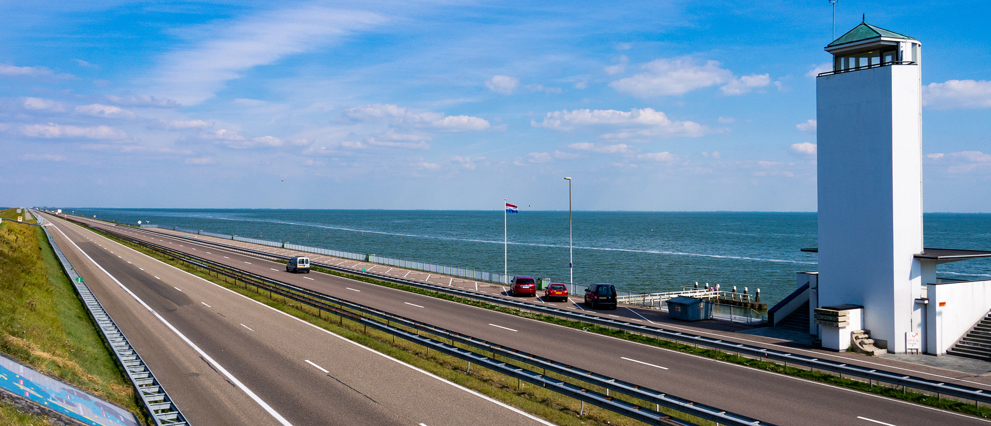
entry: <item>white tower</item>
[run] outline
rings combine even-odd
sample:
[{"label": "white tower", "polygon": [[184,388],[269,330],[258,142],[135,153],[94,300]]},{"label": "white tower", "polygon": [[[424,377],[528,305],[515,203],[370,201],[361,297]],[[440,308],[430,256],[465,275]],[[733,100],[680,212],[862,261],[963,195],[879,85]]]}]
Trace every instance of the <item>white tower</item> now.
[{"label": "white tower", "polygon": [[863,325],[879,345],[897,353],[905,352],[905,333],[918,328],[921,316],[914,306],[916,299],[924,296],[921,265],[914,255],[923,252],[921,124],[921,87],[920,42],[910,37],[862,23],[827,46],[825,50],[834,56],[834,70],[820,75],[817,80],[819,306],[858,305],[863,307]]}]

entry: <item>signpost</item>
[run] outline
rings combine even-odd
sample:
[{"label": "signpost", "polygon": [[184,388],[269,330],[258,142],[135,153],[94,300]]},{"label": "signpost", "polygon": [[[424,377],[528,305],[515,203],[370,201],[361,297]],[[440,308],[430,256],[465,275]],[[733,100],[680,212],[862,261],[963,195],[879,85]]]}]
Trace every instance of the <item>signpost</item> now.
[{"label": "signpost", "polygon": [[913,351],[917,353],[921,352],[921,332],[905,332],[906,346],[906,352]]}]

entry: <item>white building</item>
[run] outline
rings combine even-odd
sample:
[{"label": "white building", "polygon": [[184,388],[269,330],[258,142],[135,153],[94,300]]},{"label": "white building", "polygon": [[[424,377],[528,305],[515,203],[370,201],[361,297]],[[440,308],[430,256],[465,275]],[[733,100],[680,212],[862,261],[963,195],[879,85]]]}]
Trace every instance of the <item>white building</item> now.
[{"label": "white building", "polygon": [[923,249],[921,101],[921,42],[910,37],[862,23],[824,48],[834,56],[833,71],[820,74],[817,79],[818,209],[819,274],[799,273],[799,285],[810,283],[806,294],[789,302],[793,305],[808,299],[810,312],[818,308],[849,313],[842,321],[814,321],[815,315],[810,315],[810,332],[819,336],[824,347],[841,351],[850,346],[851,331],[866,329],[879,347],[898,353],[906,352],[906,341],[921,341],[919,352],[943,354],[991,310],[991,282],[945,282],[936,278],[936,264],[978,257],[991,257],[991,252]]}]

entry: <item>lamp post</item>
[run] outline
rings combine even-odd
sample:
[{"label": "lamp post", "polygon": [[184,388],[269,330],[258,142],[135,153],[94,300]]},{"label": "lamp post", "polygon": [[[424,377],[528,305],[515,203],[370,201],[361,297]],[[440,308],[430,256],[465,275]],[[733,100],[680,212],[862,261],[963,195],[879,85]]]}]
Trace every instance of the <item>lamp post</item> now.
[{"label": "lamp post", "polygon": [[569,284],[572,288],[572,292],[574,291],[573,284],[573,243],[572,220],[572,177],[565,177],[564,179],[568,181],[569,185]]}]

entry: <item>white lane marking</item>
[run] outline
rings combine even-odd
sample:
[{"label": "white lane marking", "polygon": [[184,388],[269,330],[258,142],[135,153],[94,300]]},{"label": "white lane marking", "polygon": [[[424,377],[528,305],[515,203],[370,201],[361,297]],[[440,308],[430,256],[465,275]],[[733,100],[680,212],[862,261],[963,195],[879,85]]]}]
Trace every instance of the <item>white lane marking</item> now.
[{"label": "white lane marking", "polygon": [[210,252],[206,252],[206,254],[213,254]]},{"label": "white lane marking", "polygon": [[228,256],[224,256],[225,259],[229,259],[229,257]]},{"label": "white lane marking", "polygon": [[303,277],[304,279],[313,280],[315,279],[308,277]]},{"label": "white lane marking", "polygon": [[243,263],[250,264],[252,263],[246,261]]},{"label": "white lane marking", "polygon": [[160,280],[161,279],[157,276],[153,277]]},{"label": "white lane marking", "polygon": [[354,291],[356,292],[360,292],[360,290],[355,289],[348,287],[345,288],[348,290]]},{"label": "white lane marking", "polygon": [[144,269],[139,267],[140,270],[144,271]]},{"label": "white lane marking", "polygon": [[541,303],[546,303],[542,300],[542,296],[538,296],[536,299],[537,301]]},{"label": "white lane marking", "polygon": [[196,250],[198,249],[192,248],[192,250]]},{"label": "white lane marking", "polygon": [[133,263],[129,261],[126,263],[130,264]]},{"label": "white lane marking", "polygon": [[568,297],[568,301],[575,305],[577,308],[583,311],[586,311],[582,307],[569,298]]},{"label": "white lane marking", "polygon": [[637,360],[625,357],[621,357],[621,359],[641,364],[661,369],[668,370],[668,368],[652,364]]},{"label": "white lane marking", "polygon": [[608,314],[608,316],[616,318],[622,318],[620,317],[612,314]]},{"label": "white lane marking", "polygon": [[254,330],[242,323],[239,325],[241,325],[245,328],[253,332],[254,332]]},{"label": "white lane marking", "polygon": [[449,279],[449,285],[450,287],[453,283],[453,277]]},{"label": "white lane marking", "polygon": [[513,329],[502,326],[497,325],[495,324],[491,324],[491,323],[488,325],[492,326],[515,332],[518,332],[518,330]]},{"label": "white lane marking", "polygon": [[126,287],[118,280],[90,257],[70,239],[56,226],[55,228],[81,253],[144,307],[205,359],[209,363],[216,367],[216,369],[228,378],[235,386],[239,388],[263,408],[279,422],[284,425],[291,426],[289,422],[253,392],[245,386],[235,377],[190,340]]},{"label": "white lane marking", "polygon": [[478,284],[477,282],[473,283],[475,284],[475,290],[476,292],[479,291],[478,288]]},{"label": "white lane marking", "polygon": [[174,286],[175,289],[181,292],[183,291],[179,288]]},{"label": "white lane marking", "polygon": [[404,279],[413,271],[407,271],[407,272],[403,277]]},{"label": "white lane marking", "polygon": [[[639,313],[627,307],[623,307],[638,316],[644,320],[652,324],[654,324],[653,322],[639,314]],[[637,321],[639,320],[634,320]]]},{"label": "white lane marking", "polygon": [[312,362],[309,360],[305,360],[305,361],[314,367],[320,370],[324,373],[329,374],[329,371]]},{"label": "white lane marking", "polygon": [[413,303],[405,302],[404,302],[405,304],[420,308],[424,308],[423,306],[414,304]]},{"label": "white lane marking", "polygon": [[431,276],[431,274],[428,274],[425,280],[425,281],[429,282],[429,280]]},{"label": "white lane marking", "polygon": [[860,416],[856,418],[863,420],[883,425],[890,426],[894,426],[896,425],[875,420]]},{"label": "white lane marking", "polygon": [[211,307],[211,306],[205,303],[206,302],[202,302],[200,303],[209,308]]},{"label": "white lane marking", "polygon": [[278,269],[273,268],[269,268],[273,271],[278,271]]},{"label": "white lane marking", "polygon": [[395,268],[390,268],[384,273],[387,274],[393,269]]}]

